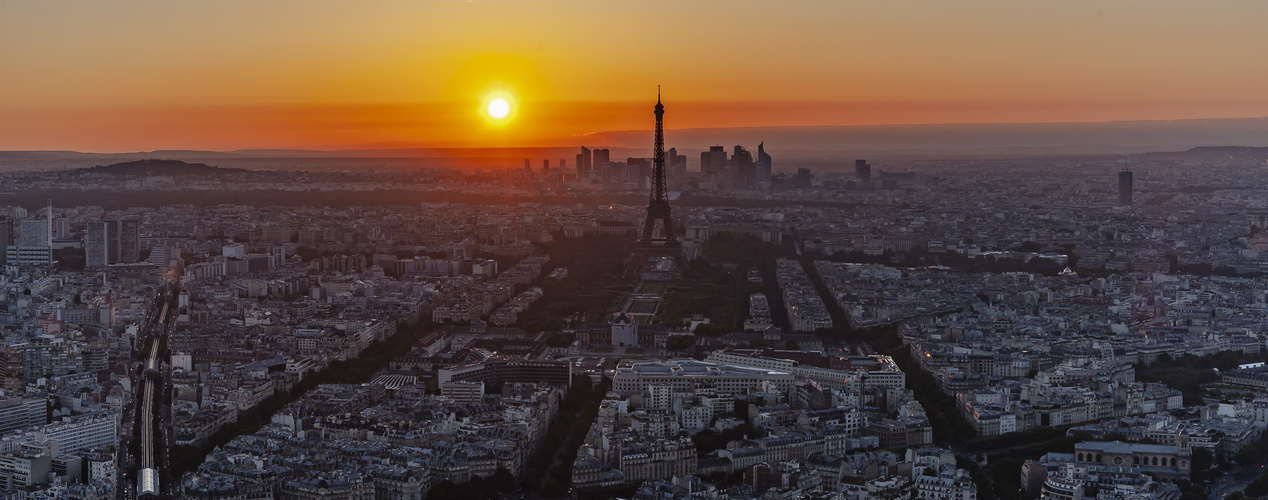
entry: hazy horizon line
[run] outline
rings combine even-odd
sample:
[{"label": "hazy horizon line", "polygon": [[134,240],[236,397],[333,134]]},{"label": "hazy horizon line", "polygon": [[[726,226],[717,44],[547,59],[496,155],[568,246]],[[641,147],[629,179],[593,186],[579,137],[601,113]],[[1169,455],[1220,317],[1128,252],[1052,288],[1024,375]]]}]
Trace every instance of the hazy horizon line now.
[{"label": "hazy horizon line", "polygon": [[[651,129],[615,129],[592,132],[579,136],[537,141],[536,145],[480,145],[480,141],[395,141],[331,148],[296,146],[252,147],[224,149],[218,148],[172,148],[107,150],[46,148],[38,149],[6,149],[0,151],[6,153],[64,153],[107,155],[147,154],[175,152],[203,152],[225,154],[244,154],[278,152],[330,153],[375,152],[398,150],[511,150],[556,149],[585,146],[590,148],[645,149],[643,145],[629,145],[626,139],[617,139],[610,136],[651,135]],[[770,131],[845,131],[905,129],[915,131],[926,129],[968,127],[1020,127],[1027,128],[1049,126],[1145,125],[1180,124],[1202,122],[1242,122],[1268,121],[1268,116],[1248,116],[1244,117],[1226,117],[1116,120],[1046,121],[1029,122],[1021,121],[978,122],[972,121],[923,123],[828,125],[778,125],[666,128],[667,133],[698,133]],[[802,151],[832,151],[857,148],[831,148],[796,147],[787,149]],[[1110,147],[1114,144],[1070,144],[1070,147]],[[878,150],[945,149],[941,148],[903,148],[883,147]],[[1229,142],[1219,146],[1262,147]],[[607,143],[590,143],[587,139],[607,140]],[[982,149],[976,146],[965,149]],[[1058,147],[1049,145],[1044,148]]]}]

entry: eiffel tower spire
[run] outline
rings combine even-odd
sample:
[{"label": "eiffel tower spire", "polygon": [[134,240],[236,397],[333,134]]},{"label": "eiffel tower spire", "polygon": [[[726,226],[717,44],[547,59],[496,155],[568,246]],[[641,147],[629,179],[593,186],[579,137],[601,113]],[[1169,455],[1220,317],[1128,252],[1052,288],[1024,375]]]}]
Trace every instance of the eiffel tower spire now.
[{"label": "eiffel tower spire", "polygon": [[658,100],[654,110],[656,120],[654,146],[654,160],[651,189],[647,217],[641,239],[649,241],[654,240],[654,227],[657,220],[662,222],[664,232],[663,241],[676,241],[677,236],[674,230],[669,203],[667,196],[665,158],[663,131],[664,106],[661,101],[660,90],[658,85]]},{"label": "eiffel tower spire", "polygon": [[[652,257],[667,257],[673,259],[679,274],[686,269],[686,263],[673,221],[667,190],[663,128],[664,106],[661,100],[661,93],[658,85],[658,97],[654,112],[656,120],[654,146],[654,159],[651,190],[645,223],[627,268],[627,276],[635,273]],[[657,220],[661,222],[663,234],[658,237],[655,232]]]},{"label": "eiffel tower spire", "polygon": [[[663,134],[663,125],[664,107],[661,101],[660,90],[658,85],[658,100],[654,110],[656,121],[654,147],[654,166],[649,208],[653,206],[664,207],[667,212],[668,206],[665,172],[665,156]],[[644,235],[645,239],[651,236]]]}]

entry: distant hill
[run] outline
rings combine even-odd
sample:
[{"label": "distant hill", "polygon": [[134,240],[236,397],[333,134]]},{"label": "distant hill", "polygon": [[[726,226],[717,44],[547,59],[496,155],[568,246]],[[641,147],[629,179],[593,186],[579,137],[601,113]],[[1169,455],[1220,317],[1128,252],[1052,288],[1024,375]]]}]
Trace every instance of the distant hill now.
[{"label": "distant hill", "polygon": [[1189,154],[1210,155],[1232,155],[1255,156],[1261,156],[1268,155],[1268,147],[1227,146],[1208,146],[1204,147],[1195,147],[1185,152]]},{"label": "distant hill", "polygon": [[1205,164],[1258,164],[1262,165],[1268,162],[1268,147],[1224,146],[1202,146],[1174,152],[1153,152],[1135,155],[1146,161],[1155,160],[1166,160]]},{"label": "distant hill", "polygon": [[189,176],[233,175],[247,173],[251,171],[234,168],[223,168],[200,163],[189,163],[177,160],[144,159],[140,160],[104,165],[100,165],[85,169],[79,169],[80,172],[89,173],[128,176],[151,176],[156,175]]}]

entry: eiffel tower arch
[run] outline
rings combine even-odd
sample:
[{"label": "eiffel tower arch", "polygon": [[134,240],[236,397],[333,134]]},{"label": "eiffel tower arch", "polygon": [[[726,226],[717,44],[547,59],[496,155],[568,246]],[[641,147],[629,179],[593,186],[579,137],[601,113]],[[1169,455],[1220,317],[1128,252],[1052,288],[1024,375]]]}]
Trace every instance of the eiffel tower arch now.
[{"label": "eiffel tower arch", "polygon": [[[658,100],[654,110],[656,119],[654,149],[653,178],[645,222],[639,237],[628,261],[625,276],[631,277],[646,270],[662,270],[666,260],[671,263],[674,268],[668,272],[679,276],[688,268],[681,243],[678,239],[667,194],[663,125],[664,108],[658,90]],[[663,230],[658,234],[656,229],[658,221]]]}]

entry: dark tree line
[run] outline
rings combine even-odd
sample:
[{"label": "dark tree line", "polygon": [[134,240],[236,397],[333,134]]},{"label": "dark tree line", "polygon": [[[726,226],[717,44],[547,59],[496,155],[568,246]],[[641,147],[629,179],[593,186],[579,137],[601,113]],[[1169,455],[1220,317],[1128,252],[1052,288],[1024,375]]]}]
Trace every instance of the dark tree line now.
[{"label": "dark tree line", "polygon": [[557,417],[550,427],[541,445],[529,461],[520,485],[524,490],[553,498],[563,497],[567,493],[571,480],[572,465],[591,425],[597,417],[599,404],[608,391],[611,382],[606,378],[597,386],[593,385],[589,377],[578,375],[573,378],[573,385],[561,403]]},{"label": "dark tree line", "polygon": [[[553,241],[540,246],[540,251],[549,255],[551,260],[543,270],[543,276],[560,267],[567,268],[569,276],[562,280],[544,279],[539,281],[544,296],[519,315],[518,322],[519,327],[529,332],[561,330],[564,319],[579,313],[584,313],[588,322],[604,321],[602,316],[610,310],[623,291],[628,291],[633,283],[623,277],[625,260],[629,254],[632,238],[625,236],[590,236],[578,238],[566,238],[558,233]],[[562,346],[570,342],[557,339],[551,345]]]},{"label": "dark tree line", "polygon": [[508,493],[514,491],[516,487],[516,479],[510,472],[500,467],[488,478],[477,478],[465,483],[457,484],[447,480],[433,486],[429,491],[427,496],[427,500],[496,500],[501,493]]},{"label": "dark tree line", "polygon": [[248,411],[240,413],[236,422],[223,426],[199,446],[187,445],[173,446],[170,451],[170,468],[172,477],[177,478],[196,469],[208,454],[217,447],[226,444],[236,436],[255,432],[269,422],[274,414],[290,403],[299,399],[309,390],[321,384],[351,384],[364,382],[394,358],[408,352],[416,341],[430,331],[430,321],[423,321],[416,325],[398,325],[398,332],[386,340],[372,344],[356,358],[334,362],[319,372],[311,373],[287,392],[277,392]]},{"label": "dark tree line", "polygon": [[1223,371],[1234,369],[1242,363],[1263,360],[1263,356],[1251,357],[1235,351],[1224,351],[1208,356],[1197,356],[1189,353],[1174,359],[1169,355],[1164,353],[1153,363],[1148,365],[1140,364],[1135,365],[1136,379],[1142,382],[1160,382],[1183,393],[1185,405],[1203,405],[1203,396],[1206,392],[1202,385],[1220,380],[1216,369]]}]

